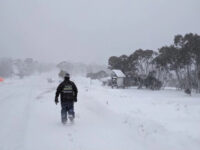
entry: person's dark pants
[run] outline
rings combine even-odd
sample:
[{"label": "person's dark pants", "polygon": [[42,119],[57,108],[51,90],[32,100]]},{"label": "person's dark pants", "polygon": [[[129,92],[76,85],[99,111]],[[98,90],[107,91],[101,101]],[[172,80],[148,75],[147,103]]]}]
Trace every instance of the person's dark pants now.
[{"label": "person's dark pants", "polygon": [[66,123],[67,119],[67,114],[70,116],[69,118],[71,119],[69,120],[73,120],[75,116],[74,107],[74,102],[62,102],[61,105],[61,115],[62,123]]}]

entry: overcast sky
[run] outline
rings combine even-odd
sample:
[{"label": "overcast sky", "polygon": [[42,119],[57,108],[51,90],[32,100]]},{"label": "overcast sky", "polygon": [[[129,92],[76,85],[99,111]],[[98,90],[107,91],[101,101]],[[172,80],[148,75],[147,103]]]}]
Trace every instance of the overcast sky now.
[{"label": "overcast sky", "polygon": [[107,64],[107,59],[113,55],[118,56],[124,54],[129,55],[139,48],[156,50],[160,47],[172,43],[174,35],[179,34],[183,34],[191,32],[200,34],[200,0],[0,0],[0,57],[24,58],[31,57],[40,61],[59,62],[63,60],[67,60],[75,62],[96,63]]}]

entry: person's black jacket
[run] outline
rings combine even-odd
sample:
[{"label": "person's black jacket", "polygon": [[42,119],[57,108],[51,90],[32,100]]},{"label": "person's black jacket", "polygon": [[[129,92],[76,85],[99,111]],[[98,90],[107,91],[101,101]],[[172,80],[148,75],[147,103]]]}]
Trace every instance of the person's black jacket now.
[{"label": "person's black jacket", "polygon": [[58,98],[60,94],[61,96],[61,103],[66,102],[76,102],[77,100],[78,89],[77,88],[74,82],[65,79],[57,88],[55,101],[57,100],[58,102]]}]

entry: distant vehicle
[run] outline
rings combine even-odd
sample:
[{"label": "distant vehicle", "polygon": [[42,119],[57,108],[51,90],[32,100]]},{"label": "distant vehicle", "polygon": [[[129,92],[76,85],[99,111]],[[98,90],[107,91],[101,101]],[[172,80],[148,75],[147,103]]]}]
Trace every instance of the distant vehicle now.
[{"label": "distant vehicle", "polygon": [[3,82],[4,80],[4,79],[0,77],[0,82]]}]

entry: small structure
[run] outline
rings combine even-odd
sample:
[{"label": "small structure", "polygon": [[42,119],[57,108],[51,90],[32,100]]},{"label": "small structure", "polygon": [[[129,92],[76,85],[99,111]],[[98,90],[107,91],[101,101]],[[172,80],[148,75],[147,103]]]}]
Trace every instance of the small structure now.
[{"label": "small structure", "polygon": [[114,87],[121,88],[119,87],[124,88],[125,87],[124,82],[125,77],[126,77],[124,73],[120,70],[112,70],[111,76],[112,78],[112,86],[111,84],[112,88]]}]

